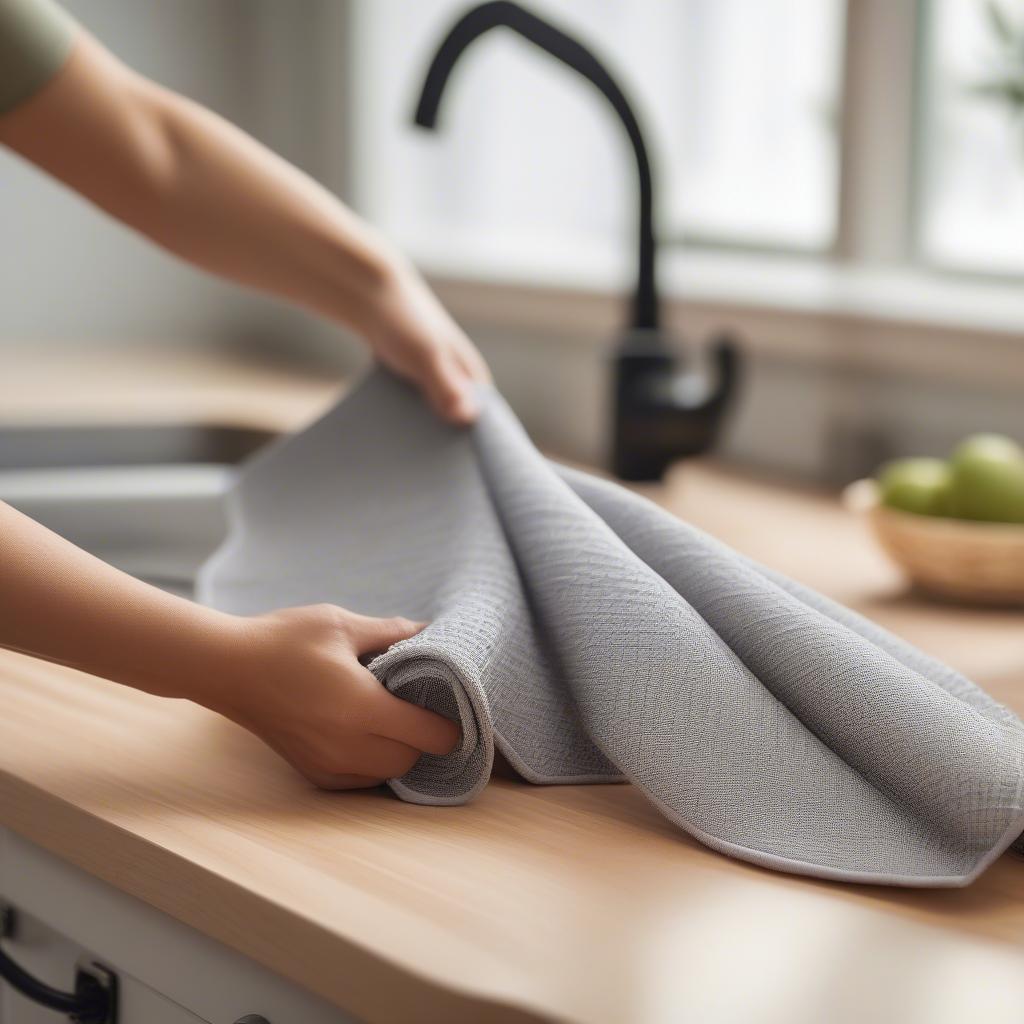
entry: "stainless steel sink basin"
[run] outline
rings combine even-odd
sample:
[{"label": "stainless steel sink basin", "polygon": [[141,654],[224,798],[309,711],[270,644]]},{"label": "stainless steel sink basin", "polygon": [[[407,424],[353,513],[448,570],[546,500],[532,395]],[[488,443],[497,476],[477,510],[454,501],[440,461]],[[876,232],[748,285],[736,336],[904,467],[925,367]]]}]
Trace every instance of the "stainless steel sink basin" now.
[{"label": "stainless steel sink basin", "polygon": [[267,431],[200,424],[164,424],[134,426],[90,425],[0,427],[0,498],[87,550],[133,574],[187,592],[200,564],[221,541],[225,532],[224,497],[233,480],[237,465],[275,436]]},{"label": "stainless steel sink basin", "polygon": [[0,471],[15,469],[37,469],[184,464],[211,464],[234,465],[267,443],[275,435],[261,430],[201,424],[159,424],[134,426],[112,425],[68,425],[0,427]]}]

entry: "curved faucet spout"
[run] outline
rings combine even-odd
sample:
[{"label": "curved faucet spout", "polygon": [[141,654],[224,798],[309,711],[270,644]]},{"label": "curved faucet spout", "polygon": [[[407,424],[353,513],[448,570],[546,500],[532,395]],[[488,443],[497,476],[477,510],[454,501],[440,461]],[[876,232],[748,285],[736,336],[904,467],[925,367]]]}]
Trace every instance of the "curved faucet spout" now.
[{"label": "curved faucet spout", "polygon": [[429,129],[435,128],[441,100],[452,69],[466,49],[478,38],[494,28],[508,28],[580,74],[600,91],[619,117],[631,144],[636,160],[639,191],[638,264],[636,288],[632,306],[632,328],[657,329],[659,325],[659,305],[656,286],[656,242],[653,225],[654,210],[652,173],[646,144],[637,118],[623,91],[606,68],[589,49],[553,25],[509,0],[492,0],[472,8],[453,25],[434,56],[425,79],[415,115],[415,123]]}]

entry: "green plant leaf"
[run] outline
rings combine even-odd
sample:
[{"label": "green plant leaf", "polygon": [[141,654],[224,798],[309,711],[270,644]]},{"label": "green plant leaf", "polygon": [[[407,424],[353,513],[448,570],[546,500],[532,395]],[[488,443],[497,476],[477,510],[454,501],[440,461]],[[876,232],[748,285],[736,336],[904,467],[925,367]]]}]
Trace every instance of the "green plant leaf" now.
[{"label": "green plant leaf", "polygon": [[1014,42],[1014,30],[1000,4],[995,0],[991,0],[986,6],[986,11],[991,27],[1002,43],[1009,45]]}]

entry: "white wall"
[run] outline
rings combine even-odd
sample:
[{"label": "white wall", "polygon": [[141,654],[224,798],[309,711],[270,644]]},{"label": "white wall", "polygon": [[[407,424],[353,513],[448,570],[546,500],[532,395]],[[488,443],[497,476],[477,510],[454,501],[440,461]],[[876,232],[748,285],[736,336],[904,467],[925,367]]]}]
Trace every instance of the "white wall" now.
[{"label": "white wall", "polygon": [[[109,219],[8,152],[0,148],[0,345],[13,343],[115,341],[195,342],[308,331],[309,323],[279,306],[191,270]],[[274,33],[267,30],[266,4],[241,0],[176,0],[133,4],[124,0],[64,0],[81,23],[130,64],[159,81],[207,105],[275,145],[297,148],[298,124],[306,114],[301,103],[292,103],[272,59],[279,45]],[[290,129],[284,129],[280,106],[291,107]],[[278,118],[269,100],[276,94]],[[309,156],[307,151],[287,154],[293,157]],[[281,45],[296,46],[294,37]]]}]

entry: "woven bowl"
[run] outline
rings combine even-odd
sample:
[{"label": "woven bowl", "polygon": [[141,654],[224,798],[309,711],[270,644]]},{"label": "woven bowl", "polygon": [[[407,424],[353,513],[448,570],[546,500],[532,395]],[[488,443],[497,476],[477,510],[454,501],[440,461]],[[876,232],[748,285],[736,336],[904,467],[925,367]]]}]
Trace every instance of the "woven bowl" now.
[{"label": "woven bowl", "polygon": [[949,599],[981,604],[1024,605],[1024,524],[989,523],[915,514],[889,508],[881,504],[877,486],[873,480],[862,480],[848,486],[844,494],[844,504],[866,517],[878,541],[892,559],[921,590]]}]

